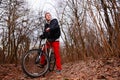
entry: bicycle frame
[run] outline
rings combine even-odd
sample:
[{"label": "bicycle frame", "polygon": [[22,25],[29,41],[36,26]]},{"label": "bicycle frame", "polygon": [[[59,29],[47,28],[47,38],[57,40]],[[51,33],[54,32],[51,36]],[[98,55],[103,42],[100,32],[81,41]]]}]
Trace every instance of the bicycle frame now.
[{"label": "bicycle frame", "polygon": [[[53,50],[50,43],[49,42],[46,38],[45,38],[43,43],[41,43],[43,39],[40,40],[39,48],[42,48],[40,49],[46,53],[49,58],[50,56],[53,51]],[[49,44],[49,48],[48,46]]]}]

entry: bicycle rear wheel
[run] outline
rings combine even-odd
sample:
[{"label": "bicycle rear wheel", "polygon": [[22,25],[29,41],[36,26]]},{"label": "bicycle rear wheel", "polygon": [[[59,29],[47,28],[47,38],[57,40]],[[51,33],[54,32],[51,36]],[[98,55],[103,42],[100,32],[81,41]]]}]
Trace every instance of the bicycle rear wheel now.
[{"label": "bicycle rear wheel", "polygon": [[55,58],[54,53],[51,53],[49,66],[49,71],[53,71],[55,66],[56,59]]},{"label": "bicycle rear wheel", "polygon": [[[25,73],[31,77],[39,77],[45,74],[47,71],[49,67],[49,61],[46,54],[42,53],[43,52],[39,50],[41,49],[32,49],[34,50],[30,50],[23,56],[22,61],[22,68]],[[44,65],[41,69],[40,65],[42,64],[40,64],[42,57],[41,59],[41,55],[44,56],[44,57],[46,64],[44,64]],[[39,60],[37,63],[36,60]]]}]

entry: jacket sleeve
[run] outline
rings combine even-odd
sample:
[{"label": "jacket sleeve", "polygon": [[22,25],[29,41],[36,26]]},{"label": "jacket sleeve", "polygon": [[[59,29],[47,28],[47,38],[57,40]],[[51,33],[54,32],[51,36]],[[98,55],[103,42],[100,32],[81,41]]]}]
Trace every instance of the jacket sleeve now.
[{"label": "jacket sleeve", "polygon": [[46,29],[49,25],[46,23],[44,27],[44,29],[42,35],[40,35],[41,40],[42,39],[45,39],[47,37],[46,34]]},{"label": "jacket sleeve", "polygon": [[59,28],[58,21],[57,19],[53,19],[50,23],[49,27],[51,31],[56,29]]}]

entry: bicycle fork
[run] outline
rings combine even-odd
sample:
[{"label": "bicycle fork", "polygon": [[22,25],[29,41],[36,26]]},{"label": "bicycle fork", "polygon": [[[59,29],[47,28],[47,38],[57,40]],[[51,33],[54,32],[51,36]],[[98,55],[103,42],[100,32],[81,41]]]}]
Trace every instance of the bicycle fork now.
[{"label": "bicycle fork", "polygon": [[41,48],[38,52],[38,53],[35,60],[35,64],[36,64],[40,63],[40,59],[42,54]]}]

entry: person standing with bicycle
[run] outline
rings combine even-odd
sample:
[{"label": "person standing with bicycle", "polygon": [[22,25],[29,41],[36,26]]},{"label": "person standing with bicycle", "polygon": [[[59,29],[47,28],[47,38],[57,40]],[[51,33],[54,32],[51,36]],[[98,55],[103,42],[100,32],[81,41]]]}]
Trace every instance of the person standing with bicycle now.
[{"label": "person standing with bicycle", "polygon": [[54,53],[56,61],[56,70],[57,68],[56,72],[58,73],[61,73],[62,67],[61,68],[61,63],[60,50],[59,52],[60,48],[60,45],[59,38],[61,34],[60,29],[58,22],[58,20],[56,19],[52,19],[51,14],[48,12],[46,12],[45,15],[46,23],[45,24],[44,31],[42,35],[39,37],[43,39],[43,38],[47,38],[47,39],[50,43],[54,51]]}]

